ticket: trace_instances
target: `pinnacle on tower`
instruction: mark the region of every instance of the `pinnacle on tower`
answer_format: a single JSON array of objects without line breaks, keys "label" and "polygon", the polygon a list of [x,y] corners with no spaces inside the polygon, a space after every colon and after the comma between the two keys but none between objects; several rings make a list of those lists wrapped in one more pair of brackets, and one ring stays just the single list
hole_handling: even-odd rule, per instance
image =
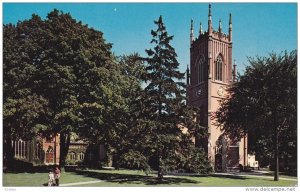
[{"label": "pinnacle on tower", "polygon": [[229,40],[231,43],[232,39],[232,17],[230,12],[229,19]]},{"label": "pinnacle on tower", "polygon": [[186,75],[187,80],[186,78],[187,82],[186,82],[188,86],[190,83],[190,74],[189,65],[187,65],[187,69],[186,71],[187,77]]},{"label": "pinnacle on tower", "polygon": [[208,21],[208,32],[209,34],[212,33],[213,29],[212,24],[212,19],[211,8],[211,4],[209,4],[209,8]]},{"label": "pinnacle on tower", "polygon": [[218,28],[220,34],[221,32],[222,34],[222,29],[221,18],[219,21],[219,30]]},{"label": "pinnacle on tower", "polygon": [[236,61],[234,58],[233,72],[233,82],[237,81],[236,80],[236,68],[237,64],[236,66]]},{"label": "pinnacle on tower", "polygon": [[199,36],[203,34],[202,23],[201,21],[200,23]]},{"label": "pinnacle on tower", "polygon": [[191,46],[194,40],[194,32],[193,23],[193,19],[191,19],[191,23],[190,34],[190,44]]}]

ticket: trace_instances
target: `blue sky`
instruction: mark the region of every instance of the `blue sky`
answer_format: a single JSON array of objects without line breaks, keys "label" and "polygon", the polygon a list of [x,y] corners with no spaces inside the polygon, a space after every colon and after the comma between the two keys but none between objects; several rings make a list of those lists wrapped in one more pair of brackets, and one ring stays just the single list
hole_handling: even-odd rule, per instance
[{"label": "blue sky", "polygon": [[[174,36],[172,44],[178,55],[178,60],[180,63],[180,70],[184,71],[189,61],[189,46],[190,20],[194,19],[194,31],[198,34],[200,20],[202,23],[203,29],[207,31],[208,3],[197,3],[3,3],[3,24],[14,23],[30,18],[33,13],[40,15],[42,18],[46,18],[47,14],[55,8],[71,14],[73,18],[103,32],[107,42],[113,43],[113,47],[112,51],[117,55],[129,54],[135,52],[145,56],[145,49],[151,48],[150,42],[151,38],[150,30],[156,28],[154,22],[161,14],[169,34]],[[247,63],[247,56],[266,56],[271,52],[279,53],[285,50],[289,51],[297,49],[297,3],[212,3],[212,17],[214,29],[218,29],[218,20],[222,19],[222,27],[224,32],[228,32],[229,13],[232,13],[233,29],[233,57],[236,61],[238,65],[238,71],[243,73],[244,67]]]}]

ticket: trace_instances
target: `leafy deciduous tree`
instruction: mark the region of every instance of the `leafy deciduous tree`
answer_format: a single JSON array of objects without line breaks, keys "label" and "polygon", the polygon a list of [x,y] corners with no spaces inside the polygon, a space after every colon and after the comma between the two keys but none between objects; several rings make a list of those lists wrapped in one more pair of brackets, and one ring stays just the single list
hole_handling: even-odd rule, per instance
[{"label": "leafy deciduous tree", "polygon": [[227,99],[223,101],[219,110],[215,115],[220,125],[222,125],[226,134],[233,139],[239,139],[246,134],[249,134],[250,145],[265,149],[266,154],[270,151],[275,168],[274,180],[279,180],[279,155],[288,149],[295,151],[295,147],[297,142],[296,136],[297,124],[297,52],[295,51],[281,55],[272,54],[268,57],[249,58],[250,66],[247,67],[244,75],[240,76],[238,80],[229,90],[230,95]]},{"label": "leafy deciduous tree", "polygon": [[[19,103],[18,99],[23,99],[27,98],[33,100],[24,104],[35,101],[39,104],[28,105],[25,109],[31,110],[32,117],[27,120],[38,119],[34,124],[40,124],[39,128],[48,128],[40,131],[57,134],[60,133],[60,165],[64,166],[65,158],[67,154],[71,131],[77,132],[79,127],[88,131],[92,131],[95,126],[105,118],[102,113],[105,108],[112,103],[113,85],[119,83],[111,80],[111,75],[115,75],[114,66],[115,59],[111,53],[111,44],[105,42],[102,32],[97,31],[73,19],[70,14],[65,14],[56,10],[48,14],[47,19],[43,20],[38,15],[33,15],[31,19],[20,22],[15,26],[10,24],[4,26],[4,120],[5,124],[4,131],[8,137],[11,137],[13,132],[17,129],[22,137],[26,132],[19,120],[15,126],[10,119],[16,119],[18,113],[11,113],[15,107],[11,105]],[[89,124],[81,123],[90,119],[95,119]],[[27,124],[28,130],[35,125]]]}]

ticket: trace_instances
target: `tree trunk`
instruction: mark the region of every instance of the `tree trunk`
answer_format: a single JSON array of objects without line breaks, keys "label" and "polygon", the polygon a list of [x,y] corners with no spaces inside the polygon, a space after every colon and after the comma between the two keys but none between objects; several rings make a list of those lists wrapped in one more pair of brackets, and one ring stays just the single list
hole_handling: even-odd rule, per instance
[{"label": "tree trunk", "polygon": [[3,148],[4,152],[4,159],[3,157],[4,162],[2,163],[4,163],[4,167],[6,166],[7,169],[10,170],[13,168],[14,152],[14,145],[13,147],[11,137],[12,136],[8,135],[4,137],[4,144]]},{"label": "tree trunk", "polygon": [[61,133],[60,136],[60,154],[59,163],[60,167],[64,167],[65,165],[65,161],[68,153],[70,142],[70,133]]},{"label": "tree trunk", "polygon": [[14,148],[15,142],[12,143],[12,141],[11,128],[7,125],[6,125],[4,130],[2,131],[4,132],[3,135],[4,135],[3,140],[4,138],[3,145],[3,155],[4,165],[8,170],[13,169],[14,164],[13,159],[14,161]]},{"label": "tree trunk", "polygon": [[[163,174],[162,169],[160,163],[161,158],[160,154],[159,143],[159,139],[157,136],[157,147],[158,163],[158,181],[161,182],[163,178]],[[158,121],[160,125],[161,120],[162,110],[161,94],[162,94],[161,88],[161,84],[159,84],[159,91],[158,89],[159,93],[158,100],[159,104],[158,107],[158,111],[159,115],[158,116]],[[159,134],[159,129],[157,129],[157,134]]]},{"label": "tree trunk", "polygon": [[116,170],[119,170],[120,168],[119,161],[120,163],[120,156],[117,154],[121,154],[117,151],[114,152],[112,158],[113,156],[113,168],[114,166]]},{"label": "tree trunk", "polygon": [[278,131],[276,128],[275,133],[275,144],[274,148],[275,146],[274,162],[275,160],[274,165],[275,165],[274,170],[274,181],[279,181],[279,161],[278,152],[279,154],[278,149]]},{"label": "tree trunk", "polygon": [[[157,145],[157,149],[158,163],[158,180],[160,183],[163,179],[163,169],[161,165],[161,157],[162,159],[161,154],[161,149],[160,151],[159,145]],[[157,139],[158,141],[160,140],[158,139]]]},{"label": "tree trunk", "polygon": [[160,154],[159,149],[157,149],[158,151],[158,180],[160,183],[163,179],[163,174],[162,169],[160,163]]},{"label": "tree trunk", "polygon": [[158,180],[160,183],[163,179],[163,173],[161,168],[159,165],[158,172]]}]

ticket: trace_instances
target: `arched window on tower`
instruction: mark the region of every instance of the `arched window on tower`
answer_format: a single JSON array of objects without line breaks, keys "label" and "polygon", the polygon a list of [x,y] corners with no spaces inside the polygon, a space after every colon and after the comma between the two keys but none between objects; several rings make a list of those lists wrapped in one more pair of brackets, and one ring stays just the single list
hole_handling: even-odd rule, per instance
[{"label": "arched window on tower", "polygon": [[223,64],[222,57],[219,55],[216,60],[215,69],[215,80],[223,81],[222,80],[222,72],[223,68],[222,70]]},{"label": "arched window on tower", "polygon": [[204,67],[205,59],[203,55],[201,54],[197,59],[198,75],[198,83],[202,83],[200,82],[204,81]]},{"label": "arched window on tower", "polygon": [[198,82],[199,84],[202,80],[202,65],[201,58],[198,63]]}]

